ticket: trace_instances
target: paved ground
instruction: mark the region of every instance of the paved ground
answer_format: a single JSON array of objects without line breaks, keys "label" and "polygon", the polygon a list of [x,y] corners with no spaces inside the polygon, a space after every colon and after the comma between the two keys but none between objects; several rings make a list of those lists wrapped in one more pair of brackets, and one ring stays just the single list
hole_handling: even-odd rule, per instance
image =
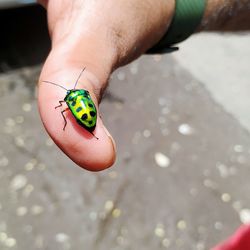
[{"label": "paved ground", "polygon": [[[40,66],[32,66],[4,72],[0,76],[0,102],[1,110],[0,131],[0,249],[33,250],[37,249],[50,250],[157,250],[166,249],[177,250],[208,249],[232,233],[241,223],[250,221],[250,186],[249,182],[250,138],[246,123],[242,122],[233,103],[244,103],[244,109],[249,109],[249,100],[240,95],[231,102],[222,96],[229,94],[222,88],[231,78],[231,73],[216,76],[214,64],[203,61],[195,60],[196,54],[192,52],[200,41],[196,40],[193,48],[190,42],[185,44],[180,54],[161,56],[145,56],[114,74],[108,91],[102,105],[102,112],[108,128],[113,132],[118,148],[118,157],[116,165],[110,170],[100,173],[91,173],[78,168],[65,156],[59,150],[47,136],[41,124],[37,111],[35,89],[36,80],[39,74]],[[214,53],[215,65],[222,65],[229,62],[227,56],[232,50],[225,49],[222,37],[220,44],[222,55]],[[219,93],[216,93],[216,86],[209,88],[208,72],[218,83]],[[249,71],[237,77],[237,85],[249,79]],[[245,61],[236,59],[235,68],[246,69]],[[205,72],[199,75],[195,65],[201,65]],[[215,37],[206,37],[200,43],[208,42]],[[247,47],[240,46],[239,51],[243,54]],[[184,64],[187,59],[192,63]]]}]

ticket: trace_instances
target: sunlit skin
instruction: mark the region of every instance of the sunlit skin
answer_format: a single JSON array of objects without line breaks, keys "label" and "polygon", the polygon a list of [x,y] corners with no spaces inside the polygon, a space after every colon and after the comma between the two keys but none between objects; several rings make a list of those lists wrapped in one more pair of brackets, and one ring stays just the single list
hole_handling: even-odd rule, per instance
[{"label": "sunlit skin", "polygon": [[72,1],[52,0],[46,7],[48,11],[48,21],[49,29],[52,40],[52,49],[46,61],[41,74],[39,84],[39,110],[46,130],[55,142],[75,163],[84,168],[93,171],[103,170],[113,165],[115,158],[115,145],[112,138],[105,128],[99,114],[97,118],[96,127],[94,132],[99,141],[87,131],[79,126],[70,111],[65,113],[68,122],[65,131],[63,131],[64,121],[59,111],[53,108],[65,97],[65,90],[41,82],[46,80],[59,83],[69,90],[83,67],[87,68],[79,81],[78,87],[89,91],[99,113],[98,105],[109,78],[114,69],[136,58],[160,39],[165,30],[167,25],[171,18],[171,12],[174,7],[174,1],[168,1],[155,4],[155,0],[145,1],[143,7],[140,1],[129,0],[116,2],[112,0],[88,1],[78,0]]},{"label": "sunlit skin", "polygon": [[[67,89],[71,89],[74,82],[80,71],[86,66],[86,70],[79,81],[78,88],[88,90],[99,114],[99,105],[101,97],[107,86],[109,77],[115,69],[132,61],[156,44],[166,31],[171,21],[174,12],[175,0],[156,1],[152,0],[100,0],[96,1],[88,0],[53,0],[39,2],[47,9],[49,30],[52,42],[52,49],[45,63],[40,76],[38,99],[39,109],[42,121],[47,131],[56,144],[60,147],[62,151],[81,167],[93,171],[99,171],[112,166],[115,161],[116,153],[115,144],[113,139],[105,127],[99,115],[97,115],[96,127],[94,132],[99,141],[87,131],[78,125],[71,112],[66,112],[67,126],[63,131],[64,122],[60,110],[53,108],[58,105],[58,101],[64,99],[66,90],[41,82],[46,80],[59,83]],[[234,27],[242,27],[242,22],[250,19],[249,9],[244,11],[239,7],[239,13],[230,19],[230,23],[226,26],[226,14],[231,10],[231,6],[236,0],[227,1],[221,0],[208,0],[207,9],[205,13],[205,19],[199,29],[209,29],[209,23],[213,24],[210,29],[216,30],[216,23],[220,29]],[[222,14],[215,17],[214,13],[221,4],[224,8]],[[237,4],[249,2],[249,0],[237,0]],[[223,23],[219,23],[223,16]]]}]

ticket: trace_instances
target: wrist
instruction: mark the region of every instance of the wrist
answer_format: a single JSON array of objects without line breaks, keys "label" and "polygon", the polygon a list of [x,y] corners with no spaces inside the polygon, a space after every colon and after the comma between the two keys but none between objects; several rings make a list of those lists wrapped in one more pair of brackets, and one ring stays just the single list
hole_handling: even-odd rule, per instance
[{"label": "wrist", "polygon": [[225,3],[225,0],[207,0],[206,8],[204,12],[204,15],[201,22],[196,31],[198,32],[203,31],[214,30],[217,22],[217,13]]},{"label": "wrist", "polygon": [[148,53],[168,53],[178,49],[177,47],[172,47],[172,46],[181,42],[186,39],[195,32],[201,21],[203,17],[206,5],[206,0],[175,0],[175,12],[170,26],[168,30],[158,44],[149,50]]},{"label": "wrist", "polygon": [[249,0],[207,0],[207,5],[205,11],[204,16],[200,25],[197,30],[197,32],[202,31],[248,31],[250,28],[250,24],[249,19],[250,15]]}]

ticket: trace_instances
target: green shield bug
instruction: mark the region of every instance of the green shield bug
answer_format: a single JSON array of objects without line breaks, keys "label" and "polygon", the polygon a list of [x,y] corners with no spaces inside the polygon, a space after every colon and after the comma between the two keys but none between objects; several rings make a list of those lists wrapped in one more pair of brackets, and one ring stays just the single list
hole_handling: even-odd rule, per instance
[{"label": "green shield bug", "polygon": [[70,110],[79,125],[85,129],[89,132],[97,139],[98,139],[93,133],[94,129],[95,130],[97,118],[97,111],[94,103],[88,91],[83,89],[76,89],[77,84],[85,68],[81,71],[81,72],[76,81],[73,89],[67,89],[64,87],[56,83],[48,81],[42,81],[62,88],[67,91],[64,100],[59,100],[59,105],[54,108],[56,109],[63,106],[61,104],[66,103],[68,107],[60,112],[63,118],[65,123],[63,129],[64,131],[67,124],[67,121],[65,115],[64,117],[64,112]]}]

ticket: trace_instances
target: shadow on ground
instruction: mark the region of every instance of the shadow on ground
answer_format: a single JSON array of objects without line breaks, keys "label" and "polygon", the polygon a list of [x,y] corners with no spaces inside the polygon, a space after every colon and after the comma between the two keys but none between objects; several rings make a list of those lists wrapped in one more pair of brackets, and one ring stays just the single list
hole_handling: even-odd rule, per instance
[{"label": "shadow on ground", "polygon": [[46,12],[42,7],[36,5],[27,7],[5,10],[0,10],[1,35],[0,46],[0,71],[5,72],[9,70],[26,66],[30,66],[41,63],[45,60],[50,48],[50,42],[47,29]]}]

